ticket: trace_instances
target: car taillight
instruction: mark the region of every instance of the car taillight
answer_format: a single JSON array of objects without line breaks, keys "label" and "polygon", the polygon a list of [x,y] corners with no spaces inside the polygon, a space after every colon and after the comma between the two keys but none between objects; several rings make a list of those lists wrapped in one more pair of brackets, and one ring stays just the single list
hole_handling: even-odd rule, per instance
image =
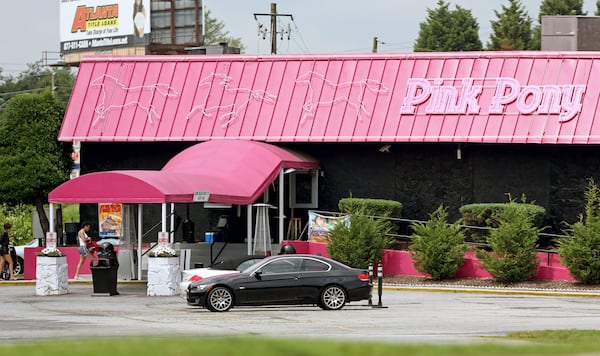
[{"label": "car taillight", "polygon": [[202,277],[197,275],[192,276],[189,280],[190,282],[194,282],[197,281],[202,280]]},{"label": "car taillight", "polygon": [[363,273],[358,275],[358,279],[361,281],[368,281],[370,280],[369,277],[368,273]]}]

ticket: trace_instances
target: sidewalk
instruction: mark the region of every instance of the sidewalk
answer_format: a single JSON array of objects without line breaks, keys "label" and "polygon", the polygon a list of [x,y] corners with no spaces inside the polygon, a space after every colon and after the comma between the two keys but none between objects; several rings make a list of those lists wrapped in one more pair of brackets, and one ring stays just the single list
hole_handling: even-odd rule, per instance
[{"label": "sidewalk", "polygon": [[561,296],[579,297],[595,297],[600,298],[600,290],[596,289],[558,289],[536,288],[531,288],[504,286],[500,287],[482,286],[456,285],[416,284],[383,284],[383,290],[431,292],[471,293],[492,294],[517,295]]},{"label": "sidewalk", "polygon": [[[0,287],[5,286],[17,286],[30,285],[35,286],[37,280],[29,280],[19,279],[17,280],[0,280]],[[69,284],[78,285],[92,284],[92,275],[81,275],[79,279],[69,279],[68,282]],[[144,280],[118,280],[116,284],[141,284],[146,285],[148,281]]]},{"label": "sidewalk", "polygon": [[[529,288],[505,286],[498,287],[488,286],[458,285],[430,284],[417,284],[383,283],[383,290],[427,292],[466,293],[494,294],[515,295],[563,296],[570,296],[591,297],[600,298],[600,289],[559,289],[537,288]],[[0,280],[0,288],[3,286],[17,286],[30,285],[35,286],[36,280],[20,280],[12,281]],[[69,279],[69,285],[92,285],[92,275],[82,275],[80,280]],[[118,280],[117,285],[147,285],[147,280]],[[373,299],[377,297],[378,284],[374,282]]]}]

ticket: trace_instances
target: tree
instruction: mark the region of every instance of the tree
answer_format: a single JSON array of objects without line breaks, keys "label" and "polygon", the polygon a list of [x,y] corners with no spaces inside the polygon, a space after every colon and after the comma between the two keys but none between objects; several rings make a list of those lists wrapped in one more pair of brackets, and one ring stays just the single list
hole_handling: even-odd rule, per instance
[{"label": "tree", "polygon": [[4,107],[10,98],[18,94],[34,92],[41,92],[46,89],[53,90],[60,101],[66,105],[69,99],[73,85],[74,79],[74,74],[71,69],[67,67],[55,68],[44,67],[40,61],[35,63],[29,64],[27,69],[16,77],[3,75],[0,69],[0,110]]},{"label": "tree", "polygon": [[420,52],[431,51],[435,52],[440,51],[477,51],[482,50],[482,45],[478,34],[479,26],[476,19],[472,15],[471,11],[456,5],[455,10],[449,10],[449,3],[439,0],[436,9],[427,9],[428,15],[427,20],[420,23],[420,29],[418,37],[414,45],[414,51]]},{"label": "tree", "polygon": [[509,7],[502,5],[502,13],[494,10],[497,20],[491,20],[492,33],[490,36],[490,41],[487,45],[487,50],[526,50],[531,48],[532,37],[531,30],[532,19],[530,18],[520,0],[509,0]]},{"label": "tree", "polygon": [[571,15],[571,16],[584,15],[588,13],[583,11],[583,0],[543,0],[540,5],[540,11],[538,17],[538,24],[534,29],[532,39],[532,49],[541,49],[541,30],[542,16]]},{"label": "tree", "polygon": [[496,218],[499,224],[498,228],[491,231],[487,241],[492,251],[479,250],[475,253],[485,269],[493,276],[496,281],[503,283],[509,283],[526,281],[536,274],[539,263],[537,256],[537,242],[541,229],[534,226],[531,215],[512,200],[509,205],[516,204],[511,208],[501,211]]},{"label": "tree", "polygon": [[44,234],[49,230],[49,223],[44,208],[48,194],[54,188],[68,179],[73,162],[70,156],[71,150],[70,144],[56,141],[66,106],[49,89],[41,93],[21,94],[14,97],[6,104],[4,111],[0,115],[0,183],[0,198],[2,202],[12,205],[22,203],[35,205]]},{"label": "tree", "polygon": [[225,25],[223,22],[216,19],[211,16],[211,11],[205,8],[204,17],[204,45],[207,46],[213,45],[217,45],[222,42],[227,42],[229,46],[235,47],[239,47],[243,53],[243,51],[245,48],[242,43],[241,38],[235,38],[230,36],[229,32],[225,30]]},{"label": "tree", "polygon": [[600,283],[600,187],[590,178],[585,195],[586,204],[585,207],[585,214],[581,215],[579,221],[573,224],[569,224],[567,233],[571,237],[564,237],[559,240],[559,251],[561,258],[561,262],[566,266],[573,277],[582,283],[587,284],[596,284]]},{"label": "tree", "polygon": [[594,14],[596,16],[600,16],[600,0],[597,0],[596,5],[596,10]]},{"label": "tree", "polygon": [[441,280],[452,277],[458,272],[464,261],[464,255],[468,248],[464,241],[465,237],[461,227],[458,221],[452,224],[447,223],[448,216],[447,209],[440,205],[430,216],[429,221],[425,223],[417,222],[410,224],[414,232],[411,237],[414,244],[410,246],[411,255],[414,261],[415,268],[420,272],[429,274],[433,280]]},{"label": "tree", "polygon": [[327,245],[327,253],[331,258],[356,268],[367,268],[369,264],[381,261],[383,250],[389,248],[392,244],[392,239],[386,236],[389,232],[390,228],[389,224],[383,219],[379,219],[359,213],[351,215],[349,224],[339,223],[329,232],[329,241]]}]

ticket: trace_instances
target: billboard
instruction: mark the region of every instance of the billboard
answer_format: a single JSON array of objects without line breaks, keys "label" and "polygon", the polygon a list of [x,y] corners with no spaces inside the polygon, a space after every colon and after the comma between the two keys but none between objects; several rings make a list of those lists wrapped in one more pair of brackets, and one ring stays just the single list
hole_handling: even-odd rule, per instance
[{"label": "billboard", "polygon": [[146,44],[151,32],[150,17],[150,0],[60,0],[60,31],[61,53],[67,53],[81,51],[100,51],[109,50],[116,47],[125,47],[142,46]]}]

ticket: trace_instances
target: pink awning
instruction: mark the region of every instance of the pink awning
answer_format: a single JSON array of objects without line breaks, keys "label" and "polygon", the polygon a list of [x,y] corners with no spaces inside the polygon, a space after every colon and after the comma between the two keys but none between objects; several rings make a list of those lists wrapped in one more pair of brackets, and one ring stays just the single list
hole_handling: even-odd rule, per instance
[{"label": "pink awning", "polygon": [[196,56],[90,57],[82,61],[59,136],[60,141],[128,141],[132,142],[181,141],[203,141],[219,138],[245,139],[269,142],[464,142],[489,143],[600,144],[600,119],[596,120],[600,90],[600,52],[552,52],[536,51],[450,53],[391,53],[336,55]]},{"label": "pink awning", "polygon": [[304,169],[317,168],[319,163],[282,148],[261,142],[238,140],[213,140],[197,144],[183,151],[170,160],[160,171],[138,170],[124,170],[90,173],[63,183],[49,194],[49,201],[60,203],[88,203],[111,202],[134,203],[193,202],[194,193],[200,191],[210,193],[208,202],[235,204],[250,204],[256,201],[273,180],[277,177],[281,169],[288,168]]}]

